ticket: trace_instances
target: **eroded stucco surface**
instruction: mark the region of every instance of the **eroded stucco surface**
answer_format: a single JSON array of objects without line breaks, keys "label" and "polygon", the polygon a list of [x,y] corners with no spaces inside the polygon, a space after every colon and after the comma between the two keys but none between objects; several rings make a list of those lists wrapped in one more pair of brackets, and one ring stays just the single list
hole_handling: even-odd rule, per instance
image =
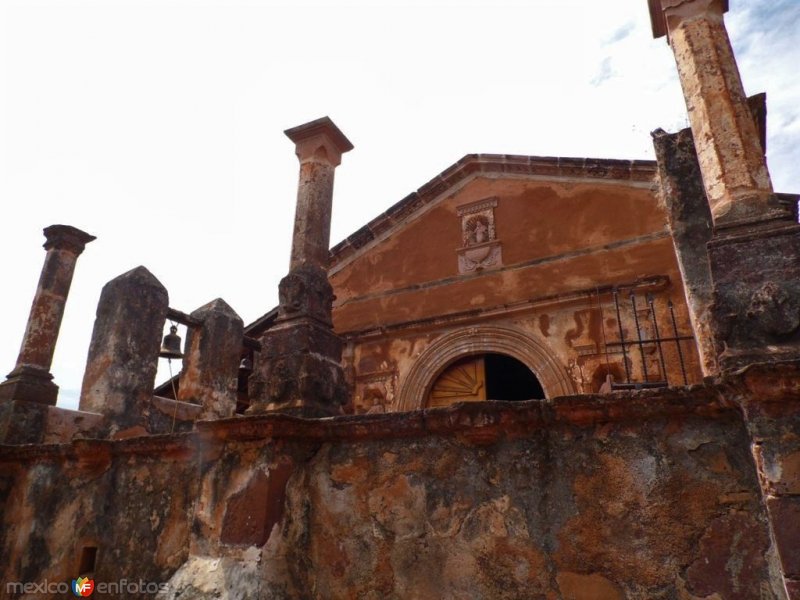
[{"label": "eroded stucco surface", "polygon": [[[4,453],[0,482],[4,489],[2,551],[8,559],[3,578],[73,578],[78,546],[98,545],[96,581],[138,575],[171,584],[167,598],[703,598],[782,598],[782,580],[750,443],[756,425],[769,448],[773,417],[781,420],[784,437],[796,434],[784,408],[779,418],[760,413],[757,422],[747,424],[736,402],[721,401],[714,388],[696,388],[605,397],[592,396],[560,398],[551,403],[477,403],[412,413],[343,417],[319,421],[272,415],[201,423],[197,433],[132,440],[79,442],[69,446],[20,447]],[[784,446],[764,457],[775,486],[794,486],[792,449]]]}]

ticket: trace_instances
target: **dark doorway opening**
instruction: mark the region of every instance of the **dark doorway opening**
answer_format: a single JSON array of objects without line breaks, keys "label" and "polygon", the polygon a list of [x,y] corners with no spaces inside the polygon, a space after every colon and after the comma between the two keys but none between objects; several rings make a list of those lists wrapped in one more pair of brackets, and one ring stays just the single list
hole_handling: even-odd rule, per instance
[{"label": "dark doorway opening", "polygon": [[96,568],[97,551],[97,547],[91,546],[83,546],[81,553],[78,574],[81,576],[94,573]]},{"label": "dark doorway opening", "polygon": [[485,354],[486,385],[487,400],[500,400],[515,401],[537,399],[544,399],[545,395],[542,387],[538,380],[528,367],[518,360],[508,356],[499,354]]}]

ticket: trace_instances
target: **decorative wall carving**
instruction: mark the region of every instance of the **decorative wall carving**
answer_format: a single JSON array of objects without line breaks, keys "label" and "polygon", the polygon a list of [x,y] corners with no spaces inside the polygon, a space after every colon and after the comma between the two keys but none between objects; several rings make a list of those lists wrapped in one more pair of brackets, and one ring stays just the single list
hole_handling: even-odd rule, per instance
[{"label": "decorative wall carving", "polygon": [[457,214],[461,218],[462,238],[462,247],[458,249],[458,267],[461,274],[470,273],[489,268],[495,268],[502,265],[502,259],[501,242],[497,239],[494,215],[494,209],[497,205],[497,198],[489,198],[458,207]]},{"label": "decorative wall carving", "polygon": [[379,412],[385,412],[385,408],[395,400],[397,372],[393,370],[383,370],[357,375],[355,383],[354,408],[356,413]]}]

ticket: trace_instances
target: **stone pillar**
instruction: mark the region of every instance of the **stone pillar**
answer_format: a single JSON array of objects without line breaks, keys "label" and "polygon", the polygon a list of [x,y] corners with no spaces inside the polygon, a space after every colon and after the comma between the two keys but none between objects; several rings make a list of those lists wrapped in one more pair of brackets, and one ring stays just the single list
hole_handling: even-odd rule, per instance
[{"label": "stone pillar", "polygon": [[800,359],[800,230],[793,207],[773,193],[757,121],[762,121],[767,108],[762,106],[756,119],[745,95],[723,20],[727,5],[726,0],[649,0],[655,36],[667,34],[675,56],[689,114],[705,190],[715,230],[707,245],[714,300],[710,308],[710,324],[721,370],[732,371],[753,363]]},{"label": "stone pillar", "polygon": [[690,128],[674,134],[669,134],[659,129],[652,133],[658,165],[661,194],[665,202],[670,229],[681,273],[688,308],[697,344],[703,376],[710,376],[718,373],[717,352],[714,346],[710,310],[713,298],[712,285],[707,247],[712,235],[712,221]]},{"label": "stone pillar", "polygon": [[300,163],[300,168],[294,229],[290,263],[290,272],[304,265],[312,265],[328,271],[330,230],[334,177],[335,168],[341,163],[342,154],[353,149],[353,145],[327,116],[285,131],[286,135],[296,144],[296,154]]},{"label": "stone pillar", "polygon": [[700,165],[715,226],[719,228],[786,216],[786,209],[779,204],[774,194],[756,124],[751,113],[722,15],[727,9],[727,0],[651,0],[650,7],[655,37],[666,34],[674,54],[695,141]]},{"label": "stone pillar", "polygon": [[53,377],[50,370],[60,327],[77,260],[87,244],[97,238],[73,227],[64,225],[53,225],[43,229],[46,240],[44,247],[47,252],[16,365],[4,383],[0,385],[0,401],[21,400],[55,406],[59,387],[52,382]]},{"label": "stone pillar", "polygon": [[347,401],[348,391],[341,364],[342,341],[332,330],[332,311],[333,291],[327,277],[334,168],[340,164],[342,154],[352,149],[352,145],[331,120],[326,117],[286,131],[286,135],[295,143],[300,169],[293,241],[289,273],[279,284],[279,313],[274,326],[262,337],[262,352],[258,353],[249,385],[252,404],[249,412],[280,411],[311,417],[327,416],[340,413],[342,404]]},{"label": "stone pillar", "polygon": [[80,410],[104,414],[109,424],[109,433],[118,437],[145,434],[151,408],[162,331],[168,307],[168,293],[162,284],[145,268],[140,266],[108,282],[103,288],[98,305],[81,393]]},{"label": "stone pillar", "polygon": [[198,418],[205,420],[231,417],[235,413],[238,375],[243,336],[243,321],[223,299],[216,299],[191,313],[191,317],[203,323],[200,327],[189,327],[187,336],[186,349],[178,392],[178,400],[202,405],[202,409]]},{"label": "stone pillar", "polygon": [[800,225],[789,220],[780,220],[733,231],[723,235],[715,235],[708,245],[710,265],[714,286],[714,301],[711,308],[715,345],[720,351],[718,359],[722,370],[735,370],[754,363],[800,360]]}]

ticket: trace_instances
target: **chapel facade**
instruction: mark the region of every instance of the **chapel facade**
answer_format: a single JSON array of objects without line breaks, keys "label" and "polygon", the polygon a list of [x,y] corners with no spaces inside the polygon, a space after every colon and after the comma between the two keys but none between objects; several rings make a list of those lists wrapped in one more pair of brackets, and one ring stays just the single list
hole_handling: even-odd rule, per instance
[{"label": "chapel facade", "polygon": [[[102,287],[77,411],[60,408],[50,366],[77,258],[95,238],[69,225],[46,227],[45,259],[17,363],[0,387],[0,538],[2,598],[53,598],[91,593],[136,598],[459,598],[792,600],[800,597],[800,237],[797,196],[774,191],[765,157],[765,97],[746,97],[725,26],[726,0],[648,0],[654,37],[666,37],[675,57],[692,127],[676,133],[654,130],[655,162],[469,154],[331,249],[329,237],[335,171],[354,145],[327,116],[287,130],[300,164],[295,224],[289,271],[279,284],[279,306],[249,325],[220,297],[188,313],[171,305],[168,291],[144,266],[129,270]],[[182,361],[180,375],[162,387],[153,385],[159,356]],[[186,341],[162,334],[166,321],[187,327]]]}]

